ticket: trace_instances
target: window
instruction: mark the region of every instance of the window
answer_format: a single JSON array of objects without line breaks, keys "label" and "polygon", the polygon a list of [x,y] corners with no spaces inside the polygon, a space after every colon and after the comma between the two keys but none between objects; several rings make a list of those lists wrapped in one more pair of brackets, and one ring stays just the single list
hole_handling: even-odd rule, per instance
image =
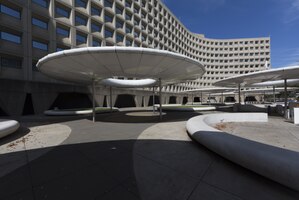
[{"label": "window", "polygon": [[140,22],[140,20],[135,18],[134,21],[134,25],[138,26]]},{"label": "window", "polygon": [[93,15],[100,16],[101,14],[101,9],[99,8],[91,7],[91,15]]},{"label": "window", "polygon": [[113,21],[113,17],[109,15],[105,14],[105,22],[108,23],[106,22],[111,22],[112,23]]},{"label": "window", "polygon": [[118,20],[116,22],[116,28],[123,28],[123,24],[124,24],[122,21]]},{"label": "window", "polygon": [[126,13],[125,18],[127,20],[131,20],[132,19],[132,15],[130,13]]},{"label": "window", "polygon": [[132,46],[132,41],[128,40],[126,40],[126,46]]},{"label": "window", "polygon": [[91,26],[92,33],[93,32],[101,32],[102,26],[102,25],[96,23],[92,23]]},{"label": "window", "polygon": [[55,14],[58,16],[69,18],[70,13],[67,9],[60,7],[56,7],[55,10]]},{"label": "window", "polygon": [[119,34],[117,34],[117,39],[116,37],[117,43],[122,42],[123,42],[124,38],[124,36]]},{"label": "window", "polygon": [[32,17],[32,24],[39,27],[43,29],[48,29],[48,23],[44,21],[34,17]]},{"label": "window", "polygon": [[56,52],[63,51],[64,49],[60,47],[57,47],[56,50]]},{"label": "window", "polygon": [[22,68],[22,60],[21,58],[5,57],[1,57],[1,66],[5,67],[16,68]]},{"label": "window", "polygon": [[105,38],[112,38],[113,36],[113,31],[112,31],[108,29],[106,29],[105,32]]},{"label": "window", "polygon": [[86,26],[87,22],[87,19],[84,18],[80,16],[76,15],[75,18],[76,25],[82,25]]},{"label": "window", "polygon": [[104,6],[107,7],[108,7],[112,8],[113,4],[110,0],[105,0],[104,2]]},{"label": "window", "polygon": [[118,14],[122,15],[123,13],[123,8],[121,8],[118,6],[116,6],[116,14]]},{"label": "window", "polygon": [[125,2],[125,6],[131,8],[132,2],[131,2],[127,0]]},{"label": "window", "polygon": [[0,39],[1,39],[12,42],[19,44],[21,43],[21,36],[15,34],[2,31],[0,33]]},{"label": "window", "polygon": [[59,35],[69,37],[69,31],[70,33],[69,29],[64,28],[60,27],[57,27],[56,30],[57,35]]},{"label": "window", "polygon": [[32,45],[34,48],[46,51],[48,50],[48,44],[34,40],[32,41]]},{"label": "window", "polygon": [[76,0],[75,3],[76,7],[81,7],[86,8],[87,3],[85,2],[87,1],[81,0]]},{"label": "window", "polygon": [[37,60],[32,60],[32,70],[34,71],[38,71],[38,68],[36,66],[38,62]]},{"label": "window", "polygon": [[81,44],[86,43],[87,39],[87,36],[79,33],[78,34],[77,32],[76,37],[77,44]]},{"label": "window", "polygon": [[97,46],[101,46],[101,41],[97,40],[94,39],[92,43],[92,46],[97,47]]},{"label": "window", "polygon": [[48,8],[49,5],[48,0],[32,0],[32,2],[36,4],[45,8]]},{"label": "window", "polygon": [[0,5],[0,11],[1,13],[5,13],[5,14],[9,15],[18,19],[21,19],[21,12],[5,5],[1,4]]},{"label": "window", "polygon": [[127,34],[132,33],[132,27],[128,25],[126,25],[126,32]]}]

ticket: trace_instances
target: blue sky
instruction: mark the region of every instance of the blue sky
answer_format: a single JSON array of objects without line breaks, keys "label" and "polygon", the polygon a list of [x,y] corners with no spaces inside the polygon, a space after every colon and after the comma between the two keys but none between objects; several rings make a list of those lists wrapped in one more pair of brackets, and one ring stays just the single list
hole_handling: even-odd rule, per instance
[{"label": "blue sky", "polygon": [[230,38],[263,37],[271,36],[271,62],[272,68],[282,67],[297,64],[299,64],[299,0],[162,0],[167,6],[186,27],[193,32],[203,34],[208,38],[217,38],[221,39]]}]

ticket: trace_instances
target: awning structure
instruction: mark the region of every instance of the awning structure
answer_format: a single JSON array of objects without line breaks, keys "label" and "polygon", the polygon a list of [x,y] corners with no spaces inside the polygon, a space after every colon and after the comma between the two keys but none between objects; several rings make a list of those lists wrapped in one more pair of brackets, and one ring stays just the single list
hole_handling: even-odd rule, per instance
[{"label": "awning structure", "polygon": [[44,74],[56,79],[85,84],[91,84],[92,80],[100,81],[101,80],[114,77],[133,77],[139,79],[145,79],[149,78],[158,80],[159,78],[163,80],[163,84],[178,83],[187,80],[199,78],[204,74],[205,70],[203,65],[197,61],[186,56],[179,54],[163,50],[134,47],[120,47],[115,46],[111,47],[91,47],[66,50],[50,54],[39,60],[37,67]]},{"label": "awning structure", "polygon": [[[286,116],[287,104],[287,93],[288,79],[298,79],[299,77],[299,66],[289,66],[291,67],[287,67],[281,68],[268,70],[250,73],[249,74],[245,74],[232,77],[221,80],[214,83],[215,86],[234,87],[238,86],[239,96],[239,103],[241,98],[240,95],[241,91],[240,87],[248,86],[259,83],[260,85],[264,84],[267,85],[271,84],[271,81],[283,81],[284,85],[285,97],[285,104],[284,108],[285,110],[285,114]],[[278,85],[280,84],[273,82],[272,83],[273,86]],[[263,82],[267,82],[268,80],[268,83],[261,83]]]},{"label": "awning structure", "polygon": [[256,72],[231,77],[218,81],[214,83],[215,86],[230,87],[235,87],[240,84],[242,86],[246,86],[251,85],[255,83],[259,83],[269,81],[278,81],[290,79],[298,79],[299,77],[299,66],[293,66],[289,67],[274,69]]},{"label": "awning structure", "polygon": [[[150,86],[155,84],[159,86],[159,95],[161,99],[161,93],[162,84],[170,84],[183,82],[187,80],[197,79],[203,75],[205,71],[204,66],[197,61],[186,56],[168,51],[155,49],[134,47],[122,47],[115,46],[111,47],[89,47],[66,50],[50,54],[39,60],[37,64],[38,69],[44,74],[48,76],[59,80],[78,83],[81,84],[92,85],[93,101],[93,121],[95,121],[95,107],[94,92],[96,84],[103,84],[118,87],[141,87]],[[122,77],[133,78],[136,80],[123,80],[111,79],[114,77]],[[160,98],[160,118],[162,118],[162,107]],[[110,91],[111,94],[111,86]]]}]

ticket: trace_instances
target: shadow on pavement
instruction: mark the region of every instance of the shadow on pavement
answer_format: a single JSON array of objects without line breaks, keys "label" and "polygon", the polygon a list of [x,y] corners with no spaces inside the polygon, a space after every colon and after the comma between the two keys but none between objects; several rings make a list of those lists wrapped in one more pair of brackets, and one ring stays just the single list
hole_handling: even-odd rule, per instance
[{"label": "shadow on pavement", "polygon": [[299,199],[299,193],[294,191],[225,160],[200,145],[187,141],[153,140],[117,140],[65,145],[47,149],[47,148],[4,154],[0,155],[0,199],[53,199],[57,200],[64,199],[99,199],[103,200],[110,199],[147,199],[151,200],[158,199],[273,199]]}]

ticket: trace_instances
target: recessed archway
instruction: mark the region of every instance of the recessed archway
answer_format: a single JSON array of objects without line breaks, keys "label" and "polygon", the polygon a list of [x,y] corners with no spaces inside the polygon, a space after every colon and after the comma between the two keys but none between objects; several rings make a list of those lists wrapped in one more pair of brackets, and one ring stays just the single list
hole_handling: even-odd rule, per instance
[{"label": "recessed archway", "polygon": [[51,105],[50,109],[58,108],[59,109],[64,109],[81,108],[88,108],[92,107],[92,103],[89,97],[88,98],[88,94],[82,93],[77,93],[73,92],[71,93],[59,93],[53,104]]},{"label": "recessed archway", "polygon": [[134,97],[135,97],[134,95],[126,94],[121,94],[119,95],[118,95],[116,99],[115,104],[114,106],[119,108],[132,107],[136,107],[136,105]]},{"label": "recessed archway", "polygon": [[193,102],[201,102],[200,99],[200,97],[194,97]]},{"label": "recessed archway", "polygon": [[236,102],[235,97],[231,96],[227,96],[229,97],[225,97],[224,102]]},{"label": "recessed archway", "polygon": [[169,104],[176,104],[177,102],[177,97],[175,96],[170,96],[169,100]]},{"label": "recessed archway", "polygon": [[184,96],[186,97],[183,97],[183,101],[182,104],[185,105],[188,101],[188,97]]},{"label": "recessed archway", "polygon": [[[159,98],[160,97],[155,95],[154,97],[155,103],[154,101],[155,104],[159,104],[160,103]],[[153,96],[150,96],[148,106],[153,106],[153,100]]]}]

